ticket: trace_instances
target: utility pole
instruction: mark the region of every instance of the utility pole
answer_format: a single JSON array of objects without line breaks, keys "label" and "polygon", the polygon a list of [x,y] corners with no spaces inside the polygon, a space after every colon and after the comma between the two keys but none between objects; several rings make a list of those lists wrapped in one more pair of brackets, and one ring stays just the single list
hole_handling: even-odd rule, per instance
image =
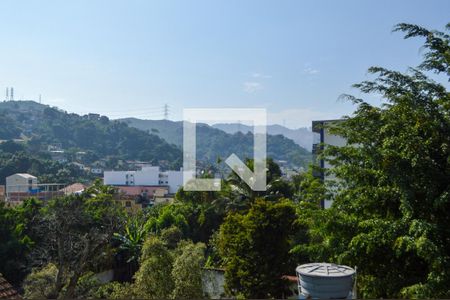
[{"label": "utility pole", "polygon": [[164,119],[167,120],[168,120],[169,114],[169,108],[168,104],[165,104],[164,107]]}]

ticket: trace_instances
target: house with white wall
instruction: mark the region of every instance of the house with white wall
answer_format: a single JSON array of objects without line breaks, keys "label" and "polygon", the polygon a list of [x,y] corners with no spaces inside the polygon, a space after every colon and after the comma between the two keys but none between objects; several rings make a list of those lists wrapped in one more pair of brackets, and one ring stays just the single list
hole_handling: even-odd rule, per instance
[{"label": "house with white wall", "polygon": [[38,182],[37,177],[34,176],[30,174],[24,173],[17,173],[10,176],[6,177],[6,192],[7,194],[12,193],[27,193],[38,188]]}]

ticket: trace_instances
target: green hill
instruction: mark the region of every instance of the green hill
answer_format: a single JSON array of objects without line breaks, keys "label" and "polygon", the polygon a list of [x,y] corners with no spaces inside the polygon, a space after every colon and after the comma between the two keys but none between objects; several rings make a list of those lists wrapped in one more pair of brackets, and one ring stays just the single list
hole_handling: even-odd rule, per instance
[{"label": "green hill", "polygon": [[[91,167],[99,166],[105,169],[128,168],[126,160],[146,161],[167,168],[179,168],[182,164],[182,123],[164,120],[157,121],[133,119],[117,120],[110,120],[106,117],[97,114],[79,115],[46,105],[42,105],[32,101],[8,101],[0,103],[0,142],[3,146],[0,150],[0,182],[4,181],[4,177],[17,172],[31,172],[46,181],[68,182],[89,177],[85,172],[81,172],[68,163],[59,163],[51,159],[50,147],[62,148],[69,162],[78,162]],[[197,124],[197,159],[199,165],[215,164],[218,158],[225,158],[234,153],[243,159],[253,156],[253,137],[251,132],[230,134],[204,124]],[[268,135],[267,155],[273,159],[286,161],[291,167],[305,167],[310,161],[310,153],[282,135]],[[76,157],[76,152],[84,152],[82,159]],[[13,140],[20,143],[20,147],[8,141]]]},{"label": "green hill", "polygon": [[[217,157],[226,158],[233,152],[240,157],[253,157],[253,136],[251,132],[244,133],[238,132],[231,134],[204,124],[197,124],[197,159],[211,162],[215,162]],[[311,153],[283,135],[269,135],[267,137],[267,155],[273,159],[287,161],[288,165],[295,167],[306,167],[311,160]],[[133,118],[119,119],[131,126],[155,134],[167,141],[181,147],[183,136],[183,123],[166,120],[144,120]]]},{"label": "green hill", "polygon": [[[182,153],[179,147],[168,143],[156,135],[145,132],[129,126],[122,122],[113,121],[104,116],[92,114],[82,116],[66,112],[56,108],[30,101],[9,101],[0,103],[0,140],[21,139],[25,152],[37,159],[49,159],[48,147],[52,146],[64,149],[65,153],[72,156],[79,151],[86,153],[83,163],[92,163],[103,160],[103,166],[109,168],[115,168],[119,160],[137,160],[146,161],[156,164],[166,163],[169,168],[177,168],[181,166]],[[32,168],[29,164],[24,164],[23,168],[15,169],[10,171],[25,172]],[[6,155],[3,162],[12,158]]]}]

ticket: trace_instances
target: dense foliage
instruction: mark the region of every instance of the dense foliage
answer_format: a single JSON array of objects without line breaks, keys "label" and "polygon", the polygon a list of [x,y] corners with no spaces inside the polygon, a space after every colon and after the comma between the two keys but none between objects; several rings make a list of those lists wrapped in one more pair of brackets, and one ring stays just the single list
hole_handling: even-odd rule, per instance
[{"label": "dense foliage", "polygon": [[355,85],[364,93],[376,93],[382,96],[385,103],[380,107],[375,107],[360,99],[348,96],[358,107],[353,116],[334,126],[334,132],[346,138],[349,144],[344,147],[327,147],[324,153],[334,168],[330,171],[340,179],[336,182],[333,208],[326,211],[313,213],[311,235],[322,242],[311,247],[310,251],[316,259],[325,259],[358,267],[358,282],[361,296],[371,298],[385,297],[390,298],[406,297],[411,298],[450,297],[450,220],[448,213],[450,206],[450,95],[444,86],[430,79],[422,71],[433,71],[438,74],[450,75],[450,35],[407,24],[399,24],[394,30],[406,32],[406,38],[418,36],[425,38],[425,60],[418,69],[412,69],[406,74],[377,67],[370,68],[370,73],[377,75],[376,79]]},{"label": "dense foliage", "polygon": [[0,144],[0,184],[4,185],[5,183],[6,177],[16,173],[28,173],[37,175],[39,182],[44,183],[57,183],[68,184],[76,182],[87,182],[94,177],[87,172],[72,164],[63,164],[53,160],[51,158],[48,154],[42,153],[30,153],[25,145],[10,141],[5,142]]},{"label": "dense foliage", "polygon": [[20,138],[20,135],[21,131],[19,127],[19,125],[15,120],[10,118],[6,113],[2,112],[1,114],[0,112],[0,139],[7,140],[11,139]]},{"label": "dense foliage", "polygon": [[25,226],[21,222],[17,222],[17,218],[21,212],[6,208],[4,203],[0,201],[0,258],[2,262],[0,265],[0,272],[13,283],[20,283],[27,272],[27,262],[24,258],[29,250],[32,243],[31,239],[23,232]]},{"label": "dense foliage", "polygon": [[255,202],[246,214],[234,213],[229,214],[221,226],[218,241],[219,252],[225,268],[226,288],[231,295],[257,299],[266,298],[281,298],[286,292],[288,283],[282,279],[283,275],[292,274],[292,267],[295,263],[291,258],[289,251],[293,246],[296,229],[295,222],[297,218],[294,205],[287,200],[274,203],[260,199]]}]

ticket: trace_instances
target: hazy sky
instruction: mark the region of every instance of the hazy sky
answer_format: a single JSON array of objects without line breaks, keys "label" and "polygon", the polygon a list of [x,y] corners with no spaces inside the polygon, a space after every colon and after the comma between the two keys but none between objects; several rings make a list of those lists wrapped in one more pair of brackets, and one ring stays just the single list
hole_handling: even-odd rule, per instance
[{"label": "hazy sky", "polygon": [[[181,119],[182,108],[253,107],[267,108],[270,121],[291,127],[310,126],[311,119],[328,119],[351,113],[352,105],[337,100],[342,93],[359,93],[350,88],[352,84],[368,78],[366,71],[369,66],[377,65],[404,71],[409,66],[416,66],[421,59],[420,40],[403,40],[401,33],[390,33],[394,24],[401,22],[410,22],[441,30],[450,20],[450,1],[242,1],[87,1],[4,1],[0,2],[1,19],[0,34],[0,91],[2,96],[7,86],[14,86],[16,99],[37,99],[42,93],[42,102],[76,113],[98,112],[114,118],[129,116],[161,120],[164,103],[170,105],[170,119]],[[372,103],[379,103],[373,96]]]}]

